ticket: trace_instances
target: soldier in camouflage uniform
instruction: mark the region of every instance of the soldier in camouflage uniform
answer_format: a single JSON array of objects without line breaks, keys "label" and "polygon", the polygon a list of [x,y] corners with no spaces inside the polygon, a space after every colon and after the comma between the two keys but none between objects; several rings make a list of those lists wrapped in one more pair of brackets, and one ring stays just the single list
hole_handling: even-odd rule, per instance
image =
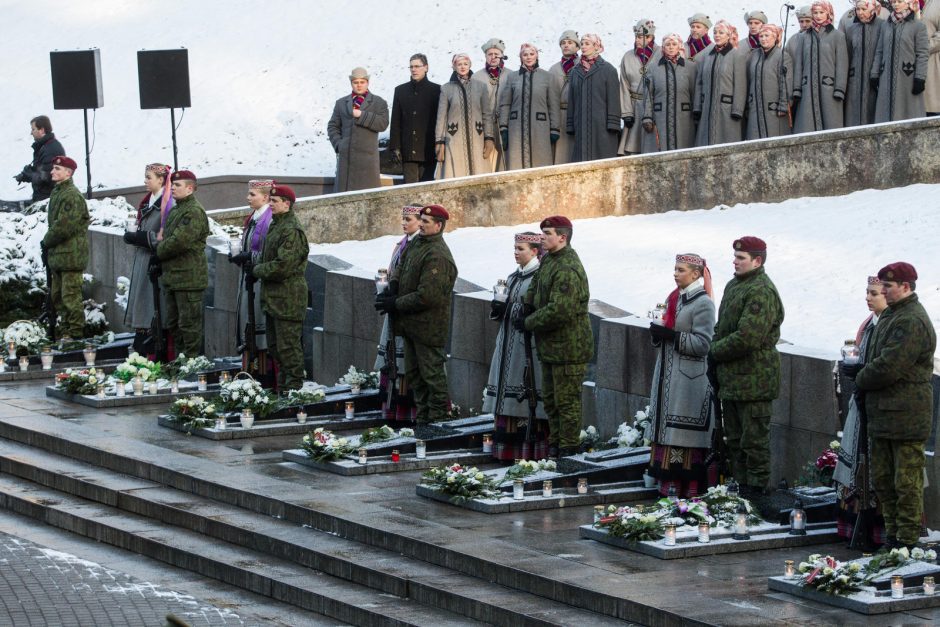
[{"label": "soldier in camouflage uniform", "polygon": [[904,262],[896,262],[881,269],[878,274],[888,307],[882,314],[870,342],[865,365],[843,366],[845,376],[855,378],[857,407],[867,415],[873,485],[882,506],[888,543],[893,546],[912,546],[918,542],[922,525],[925,453],[925,443],[931,431],[933,410],[933,394],[931,380],[936,342],[936,333],[929,317],[914,291],[917,274],[913,266]]},{"label": "soldier in camouflage uniform", "polygon": [[428,205],[421,210],[421,234],[409,245],[397,270],[390,278],[390,288],[376,297],[376,309],[382,313],[393,314],[394,332],[404,340],[405,379],[411,383],[416,405],[416,420],[420,425],[445,419],[448,412],[448,388],[445,364],[445,348],[450,328],[452,294],[457,274],[457,269],[450,251],[443,239],[443,234],[449,214],[441,205]]},{"label": "soldier in camouflage uniform", "polygon": [[72,180],[72,175],[77,166],[76,162],[67,156],[56,156],[52,162],[51,178],[54,184],[48,205],[48,230],[41,242],[43,258],[47,258],[52,280],[49,287],[55,309],[61,319],[61,336],[63,341],[83,337],[84,315],[82,300],[82,274],[88,262],[89,252],[88,228],[90,220],[86,202]]},{"label": "soldier in camouflage uniform", "polygon": [[570,245],[572,234],[572,222],[564,216],[552,216],[542,221],[543,249],[547,254],[542,258],[540,267],[533,278],[525,298],[530,314],[517,317],[514,321],[515,329],[533,334],[542,368],[542,392],[544,408],[549,420],[549,456],[576,454],[582,421],[581,390],[588,363],[593,355],[593,335],[588,314],[589,284],[578,254]]},{"label": "soldier in camouflage uniform", "polygon": [[209,234],[208,220],[203,207],[194,195],[196,188],[196,177],[191,171],[181,170],[171,174],[171,192],[176,205],[168,217],[162,233],[143,232],[162,272],[161,288],[167,292],[167,310],[164,325],[172,333],[177,351],[188,356],[203,355],[203,294],[208,285],[208,267],[205,251],[206,240]]},{"label": "soldier in camouflage uniform", "polygon": [[769,435],[772,401],[779,396],[780,358],[776,348],[784,315],[784,309],[777,290],[763,268],[767,253],[767,246],[760,238],[748,236],[734,241],[734,277],[725,288],[708,357],[708,374],[721,402],[723,414],[723,427],[728,446],[733,475],[744,493],[752,495],[767,493],[770,474],[770,450]]},{"label": "soldier in camouflage uniform", "polygon": [[302,387],[304,375],[302,341],[302,325],[308,300],[305,275],[309,246],[304,230],[292,209],[297,196],[289,186],[275,185],[271,191],[272,222],[265,238],[260,260],[255,266],[248,262],[244,266],[246,282],[261,279],[261,303],[266,319],[266,329],[269,351],[278,365],[277,382],[279,392]]}]

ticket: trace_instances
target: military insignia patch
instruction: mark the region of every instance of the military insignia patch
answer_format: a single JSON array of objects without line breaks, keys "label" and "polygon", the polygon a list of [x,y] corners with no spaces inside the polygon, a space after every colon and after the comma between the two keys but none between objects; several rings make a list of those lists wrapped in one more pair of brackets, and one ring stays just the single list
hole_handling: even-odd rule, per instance
[{"label": "military insignia patch", "polygon": [[761,309],[762,308],[760,303],[756,301],[755,301],[750,304],[749,310],[750,308],[751,313],[756,314],[760,313]]},{"label": "military insignia patch", "polygon": [[561,293],[566,294],[568,293],[570,289],[568,284],[567,283],[563,283],[558,288]]},{"label": "military insignia patch", "polygon": [[438,270],[439,269],[435,268],[431,270],[431,273],[434,275],[438,274]]}]

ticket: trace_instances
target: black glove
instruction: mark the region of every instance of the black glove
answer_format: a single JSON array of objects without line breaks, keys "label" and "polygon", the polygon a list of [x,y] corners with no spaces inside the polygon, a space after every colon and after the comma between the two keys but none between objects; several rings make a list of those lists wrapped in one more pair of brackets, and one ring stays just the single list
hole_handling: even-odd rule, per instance
[{"label": "black glove", "polygon": [[631,129],[633,126],[635,121],[634,117],[624,117],[623,120],[624,127],[627,129]]},{"label": "black glove", "polygon": [[520,314],[513,318],[512,324],[515,329],[520,332],[526,332],[525,321],[526,317]]},{"label": "black glove", "polygon": [[124,233],[123,238],[126,243],[149,250],[152,250],[149,231],[139,231],[129,232],[130,231]]},{"label": "black glove", "polygon": [[711,355],[709,354],[706,359],[707,366],[706,373],[707,378],[713,389],[716,393],[719,388],[719,383],[717,375],[717,363]]},{"label": "black glove", "polygon": [[743,119],[743,116],[739,113],[731,113],[731,119],[735,121],[739,121]]},{"label": "black glove", "polygon": [[31,166],[26,165],[21,172],[14,177],[18,183],[28,183],[32,181],[32,175]]},{"label": "black glove", "polygon": [[491,318],[495,320],[502,319],[507,309],[507,302],[496,300],[492,300],[491,303]]},{"label": "black glove", "polygon": [[252,256],[250,251],[244,251],[236,255],[229,255],[228,260],[229,262],[237,265],[242,266],[247,262],[251,261]]},{"label": "black glove", "polygon": [[911,93],[914,95],[919,95],[925,91],[925,79],[919,78],[913,78],[913,85]]},{"label": "black glove", "polygon": [[400,150],[394,149],[396,150],[392,150],[390,154],[392,162],[396,164],[402,164],[401,154]]},{"label": "black glove", "polygon": [[880,79],[878,78],[870,78],[870,87],[871,89],[876,91],[879,89],[879,85]]},{"label": "black glove", "polygon": [[151,255],[148,266],[148,275],[152,280],[156,280],[158,278],[162,275],[162,265],[159,259],[156,255]]},{"label": "black glove", "polygon": [[502,146],[504,151],[508,150],[509,140],[509,133],[508,129],[500,129],[500,135]]},{"label": "black glove", "polygon": [[560,135],[559,133],[555,131],[551,131],[550,134],[550,141],[553,145],[554,144],[560,139]]},{"label": "black glove", "polygon": [[382,314],[390,314],[396,312],[396,304],[395,306],[396,297],[387,291],[386,291],[381,294],[377,295],[375,302],[375,307],[376,311]]},{"label": "black glove", "polygon": [[251,285],[257,282],[257,278],[252,274],[253,270],[254,264],[249,260],[242,265],[242,269],[245,275],[244,282],[246,289]]},{"label": "black glove", "polygon": [[665,342],[672,342],[676,335],[675,330],[664,325],[651,322],[650,325],[650,333],[652,338]]},{"label": "black glove", "polygon": [[847,364],[843,362],[840,365],[840,371],[843,377],[853,381],[855,380],[858,372],[862,369],[863,365],[858,363],[854,364]]},{"label": "black glove", "polygon": [[702,112],[700,111],[693,111],[692,115],[693,119],[696,123],[700,121],[702,116]]},{"label": "black glove", "polygon": [[866,400],[865,393],[857,388],[853,395],[856,405],[857,410],[860,414],[864,415],[866,411]]}]

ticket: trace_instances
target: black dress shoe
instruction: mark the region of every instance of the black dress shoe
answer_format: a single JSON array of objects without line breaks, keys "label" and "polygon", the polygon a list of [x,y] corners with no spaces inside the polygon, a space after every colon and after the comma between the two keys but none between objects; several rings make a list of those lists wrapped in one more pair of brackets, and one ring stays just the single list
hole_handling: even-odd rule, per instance
[{"label": "black dress shoe", "polygon": [[561,457],[567,457],[579,454],[579,447],[563,447],[559,449],[558,456]]}]

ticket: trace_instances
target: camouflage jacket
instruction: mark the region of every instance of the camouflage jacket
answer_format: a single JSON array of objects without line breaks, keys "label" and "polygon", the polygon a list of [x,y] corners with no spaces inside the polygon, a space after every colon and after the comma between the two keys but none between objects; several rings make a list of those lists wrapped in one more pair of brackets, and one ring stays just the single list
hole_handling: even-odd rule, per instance
[{"label": "camouflage jacket", "polygon": [[931,380],[934,354],[937,340],[935,330],[929,317],[915,293],[908,297],[889,306],[881,315],[869,344],[865,364],[856,377],[856,387],[865,393],[865,408],[868,419],[869,433],[872,437],[902,440],[926,440],[930,435],[933,410],[933,392]]},{"label": "camouflage jacket", "polygon": [[582,364],[591,361],[594,347],[593,334],[588,313],[589,289],[588,280],[577,252],[568,245],[560,250],[544,256],[525,297],[525,302],[533,307],[534,311],[525,320],[525,328],[533,333],[540,362],[556,364]]},{"label": "camouflage jacket", "polygon": [[156,255],[161,260],[163,270],[162,283],[169,291],[196,290],[204,290],[208,285],[208,266],[205,252],[206,240],[209,234],[208,220],[203,208],[193,194],[179,201],[170,213],[165,224],[162,241],[156,246]]},{"label": "camouflage jacket", "polygon": [[71,178],[54,185],[47,208],[48,224],[48,231],[42,240],[48,251],[50,269],[56,271],[84,271],[89,260],[89,244],[88,229],[90,218],[85,200]]},{"label": "camouflage jacket", "polygon": [[282,214],[274,215],[265,240],[259,263],[253,267],[252,274],[261,280],[261,300],[263,312],[271,316],[288,320],[299,321],[303,320],[308,302],[308,293],[305,275],[309,245],[304,231],[293,210]]},{"label": "camouflage jacket", "polygon": [[457,275],[457,269],[450,251],[443,238],[443,233],[430,236],[419,235],[408,246],[398,270],[398,296],[395,301],[396,311],[393,318],[396,335],[405,336],[416,342],[430,346],[445,347],[449,334],[453,288]]},{"label": "camouflage jacket", "polygon": [[784,310],[778,292],[762,266],[742,276],[735,277],[726,285],[719,311],[709,355],[716,362],[719,385],[718,395],[722,400],[745,401],[770,401],[779,397],[780,359],[776,346],[780,336],[780,328],[784,318]]}]

